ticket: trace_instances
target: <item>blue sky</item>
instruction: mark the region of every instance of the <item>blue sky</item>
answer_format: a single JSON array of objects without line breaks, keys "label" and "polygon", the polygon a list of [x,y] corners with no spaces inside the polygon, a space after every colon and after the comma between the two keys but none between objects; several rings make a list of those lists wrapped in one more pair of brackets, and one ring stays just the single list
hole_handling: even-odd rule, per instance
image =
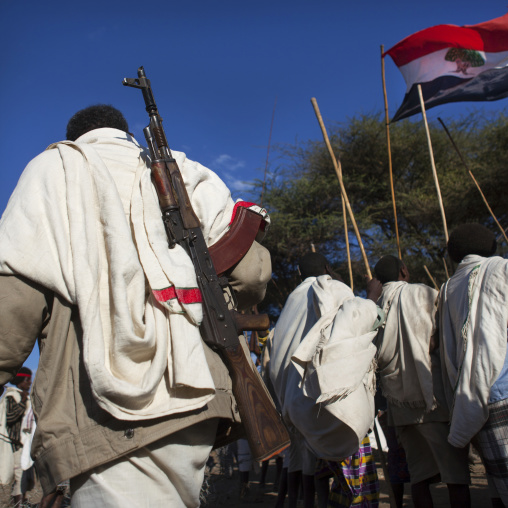
[{"label": "blue sky", "polygon": [[[309,99],[317,98],[325,123],[342,122],[355,115],[383,110],[380,57],[380,44],[388,49],[409,34],[436,24],[476,24],[507,13],[506,0],[473,1],[463,0],[412,2],[398,0],[382,2],[371,1],[317,0],[170,1],[94,0],[80,3],[49,0],[45,2],[0,0],[0,39],[2,74],[0,89],[0,152],[4,161],[0,170],[0,212],[4,207],[25,165],[51,143],[65,138],[65,125],[74,112],[93,103],[110,103],[123,111],[137,140],[143,143],[142,129],[148,121],[140,91],[122,86],[123,77],[135,77],[138,66],[143,65],[152,85],[171,148],[185,152],[191,158],[218,172],[239,198],[254,178],[263,178],[273,108],[276,103],[271,145],[293,143],[298,140],[321,139],[321,134]],[[437,107],[428,112],[429,119],[450,118],[478,109],[494,111],[506,107],[506,100],[492,103],[464,103]],[[390,114],[395,113],[405,93],[405,82],[390,58],[386,60],[386,76]],[[274,150],[268,169],[276,167]],[[32,356],[28,366],[37,364]]]}]

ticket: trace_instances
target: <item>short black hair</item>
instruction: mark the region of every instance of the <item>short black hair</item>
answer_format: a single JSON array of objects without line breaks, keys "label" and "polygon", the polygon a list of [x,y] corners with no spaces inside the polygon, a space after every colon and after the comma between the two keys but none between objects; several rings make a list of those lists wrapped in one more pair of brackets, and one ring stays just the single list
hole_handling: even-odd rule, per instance
[{"label": "short black hair", "polygon": [[485,257],[489,257],[495,254],[497,247],[497,243],[495,235],[483,225],[476,223],[466,223],[455,228],[450,235],[447,246],[448,252],[452,260],[457,263],[461,262],[463,258],[470,254],[475,254]]},{"label": "short black hair", "polygon": [[397,281],[399,278],[400,271],[403,266],[402,260],[392,255],[384,255],[378,262],[375,266],[374,269],[377,279],[383,284],[388,282]]},{"label": "short black hair", "polygon": [[123,115],[119,110],[110,105],[102,104],[96,104],[83,109],[74,114],[67,124],[66,137],[67,140],[74,141],[84,134],[92,130],[105,127],[114,128],[127,132],[129,131],[128,124]]},{"label": "short black hair", "polygon": [[326,266],[328,265],[328,261],[324,255],[314,252],[310,252],[302,257],[299,261],[299,267],[302,279],[304,280],[309,277],[315,276],[316,277],[322,275],[326,273]]},{"label": "short black hair", "polygon": [[25,367],[21,367],[14,378],[9,382],[16,387],[28,377],[32,378],[32,372],[29,368]]}]

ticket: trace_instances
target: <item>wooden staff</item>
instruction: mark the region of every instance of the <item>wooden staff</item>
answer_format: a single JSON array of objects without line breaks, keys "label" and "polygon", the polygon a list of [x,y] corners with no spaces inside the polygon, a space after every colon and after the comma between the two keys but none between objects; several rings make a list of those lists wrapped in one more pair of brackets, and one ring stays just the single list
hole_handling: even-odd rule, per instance
[{"label": "wooden staff", "polygon": [[437,117],[439,121],[443,127],[451,142],[463,164],[477,188],[480,193],[483,200],[488,210],[501,232],[508,244],[508,238],[503,227],[502,227],[488,203],[477,181],[468,166],[466,162],[458,148],[449,131],[441,118]]},{"label": "wooden staff", "polygon": [[[266,184],[266,178],[269,161],[269,156],[271,144],[272,133],[277,100],[276,96],[273,108],[271,121],[269,133],[269,137],[267,149],[267,153],[264,171],[264,175],[259,205],[262,207],[263,200]],[[251,335],[249,345],[249,350],[259,356],[261,353],[259,346],[259,337],[257,331],[251,331]],[[256,304],[251,309],[252,313],[257,315],[259,314],[258,309]]]},{"label": "wooden staff", "polygon": [[384,45],[381,45],[381,59],[382,79],[385,113],[385,119],[387,143],[389,170],[390,185],[393,207],[395,229],[398,254],[399,259],[402,259],[402,257],[399,236],[397,215],[394,188],[393,177],[392,162],[389,119],[388,105],[386,89],[385,70],[385,64],[383,56],[384,52]]},{"label": "wooden staff", "polygon": [[432,170],[439,202],[442,219],[443,223],[444,231],[446,242],[448,242],[448,233],[445,214],[439,183],[436,169],[435,165],[429,128],[428,125],[425,108],[422,92],[420,83],[417,86],[419,95],[422,114],[426,131]]},{"label": "wooden staff", "polygon": [[[343,217],[343,223],[345,239],[348,264],[349,277],[351,290],[355,288],[354,287],[350,249],[348,231],[347,214],[345,202],[344,197],[341,191],[341,197]],[[316,102],[314,106],[314,97],[311,101],[314,107],[315,111],[317,110],[316,115],[318,115],[318,120],[322,126],[322,130],[324,129],[324,125],[322,125],[322,119]],[[332,160],[336,159],[335,158],[332,150]],[[342,173],[339,162],[339,170],[342,176]],[[325,136],[327,130],[325,130],[323,135]],[[335,169],[337,173],[337,167],[335,164]],[[331,151],[331,144],[329,149]],[[325,139],[328,139],[327,135]]]},{"label": "wooden staff", "polygon": [[343,219],[344,227],[344,231],[346,246],[348,264],[348,268],[350,284],[351,290],[355,289],[354,288],[353,276],[349,242],[348,229],[347,216],[345,204],[345,201],[341,193],[342,207]]},{"label": "wooden staff", "polygon": [[[368,278],[372,278],[371,272],[360,235],[347,195],[343,182],[340,160],[337,161],[329,140],[326,129],[323,122],[316,99],[312,97],[311,102],[314,108],[316,116],[320,125],[325,143],[329,152],[338,178],[341,191],[341,195],[350,217],[361,252]],[[351,285],[352,287],[352,270],[351,265],[349,265],[350,269]],[[347,241],[348,249],[348,261],[349,259],[349,245]],[[344,217],[346,218],[345,212]]]},{"label": "wooden staff", "polygon": [[450,278],[448,268],[445,257],[442,258],[445,270],[447,280],[448,279]]},{"label": "wooden staff", "polygon": [[431,280],[436,290],[439,291],[439,288],[435,280],[428,269],[426,265],[423,265],[425,270],[427,274]]},{"label": "wooden staff", "polygon": [[[274,285],[280,296],[282,301],[285,301],[285,296],[284,294],[277,284],[273,278],[271,278],[269,282],[272,282]],[[277,303],[281,311],[283,309],[283,305],[280,300],[276,302]]]}]

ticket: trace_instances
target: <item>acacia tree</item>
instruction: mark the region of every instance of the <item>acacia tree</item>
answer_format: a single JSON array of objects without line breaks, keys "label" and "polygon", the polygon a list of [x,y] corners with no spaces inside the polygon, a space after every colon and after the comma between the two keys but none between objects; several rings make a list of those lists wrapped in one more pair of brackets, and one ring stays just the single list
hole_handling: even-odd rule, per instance
[{"label": "acacia tree", "polygon": [[[263,306],[275,315],[300,280],[297,270],[297,260],[313,246],[326,255],[348,283],[340,190],[328,151],[321,141],[310,140],[293,146],[277,148],[281,161],[266,183],[263,200],[272,217],[272,225],[265,242],[272,255],[273,279]],[[415,282],[431,283],[422,266],[426,265],[439,283],[446,281],[444,264],[445,242],[442,223],[423,126],[420,121],[404,120],[391,125],[391,140],[394,181],[402,254]],[[329,127],[330,139],[335,153],[341,160],[345,185],[371,266],[384,254],[396,254],[394,219],[388,175],[388,162],[384,122],[380,113],[353,117],[346,123]],[[479,113],[454,121],[447,121],[448,128],[475,175],[500,222],[508,226],[508,205],[503,195],[508,176],[505,169],[508,152],[508,117],[502,112],[492,117],[483,117]],[[433,148],[449,230],[463,222],[480,222],[498,232],[478,192],[440,124],[436,122],[430,125]],[[349,237],[352,251],[355,291],[360,292],[365,285],[364,270],[355,236],[350,229]],[[258,181],[254,193],[259,195],[262,183]],[[449,271],[454,270],[448,259]]]}]

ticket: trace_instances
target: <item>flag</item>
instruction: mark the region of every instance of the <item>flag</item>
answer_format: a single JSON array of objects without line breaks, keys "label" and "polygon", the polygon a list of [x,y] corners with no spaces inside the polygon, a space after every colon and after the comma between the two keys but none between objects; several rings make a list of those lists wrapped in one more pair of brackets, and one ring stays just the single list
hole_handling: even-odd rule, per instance
[{"label": "flag", "polygon": [[408,117],[421,111],[417,85],[421,84],[422,92],[426,109],[445,103],[467,101],[491,101],[508,97],[508,14],[501,17],[475,25],[458,26],[454,25],[438,25],[420,31],[405,38],[382,55],[389,55],[402,73],[407,85],[404,101],[396,113],[392,121]]}]

